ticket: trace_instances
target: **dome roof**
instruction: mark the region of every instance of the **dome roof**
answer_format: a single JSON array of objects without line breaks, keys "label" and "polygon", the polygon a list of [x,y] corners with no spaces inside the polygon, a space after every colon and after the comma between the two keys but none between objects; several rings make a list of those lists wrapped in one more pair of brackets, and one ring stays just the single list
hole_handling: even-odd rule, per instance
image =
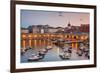
[{"label": "dome roof", "polygon": [[68,27],[71,26],[70,21],[68,24]]}]

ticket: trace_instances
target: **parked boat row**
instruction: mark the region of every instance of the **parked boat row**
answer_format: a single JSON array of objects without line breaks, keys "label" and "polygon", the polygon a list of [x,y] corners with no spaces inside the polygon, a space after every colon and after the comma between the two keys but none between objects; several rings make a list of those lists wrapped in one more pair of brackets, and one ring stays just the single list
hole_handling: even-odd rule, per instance
[{"label": "parked boat row", "polygon": [[78,56],[82,56],[83,55],[89,59],[90,58],[89,53],[89,48],[84,47],[80,47],[77,52]]},{"label": "parked boat row", "polygon": [[52,49],[52,48],[53,47],[49,46],[46,48],[42,49],[37,52],[37,54],[32,55],[29,59],[28,57],[28,61],[38,61],[44,58],[48,51]]},{"label": "parked boat row", "polygon": [[21,48],[21,55],[22,55],[29,50],[33,48],[30,47],[28,46],[25,48]]},{"label": "parked boat row", "polygon": [[70,47],[68,48],[62,48],[62,51],[59,55],[61,59],[65,60],[66,59],[70,59],[71,58],[72,48]]}]

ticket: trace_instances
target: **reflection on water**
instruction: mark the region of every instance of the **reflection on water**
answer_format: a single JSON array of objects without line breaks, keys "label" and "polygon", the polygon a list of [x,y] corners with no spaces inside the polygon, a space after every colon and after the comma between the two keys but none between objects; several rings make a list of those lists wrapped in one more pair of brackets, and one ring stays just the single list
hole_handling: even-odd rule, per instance
[{"label": "reflection on water", "polygon": [[32,40],[29,40],[29,45],[32,46]]},{"label": "reflection on water", "polygon": [[[32,61],[35,62],[44,62],[57,61],[68,61],[81,60],[88,60],[88,58],[86,57],[83,56],[85,55],[81,56],[81,57],[76,54],[77,50],[75,49],[72,50],[72,52],[71,56],[69,60],[64,60],[59,57],[59,55],[62,50],[58,47],[54,46],[51,50],[48,51],[43,59],[36,61]],[[41,50],[39,49],[31,49],[27,51],[23,54],[25,55],[21,55],[21,63],[28,63],[29,61],[28,60],[31,56],[32,58],[32,54],[37,54],[38,50]]]},{"label": "reflection on water", "polygon": [[[51,46],[52,48],[53,49],[49,49],[47,53],[46,53],[44,58],[38,61],[44,62],[45,61],[59,61],[63,60],[59,57],[59,53],[60,55],[63,51],[63,49],[64,48],[69,49],[67,48],[70,46],[71,46],[73,50],[72,49],[72,54],[70,58],[70,60],[82,60],[80,59],[84,60],[88,58],[84,57],[84,55],[81,57],[78,56],[76,52],[78,51],[80,44],[80,40],[81,42],[83,38],[81,39],[76,39],[69,37],[71,38],[65,38],[63,37],[59,38],[55,37],[55,38],[48,37],[44,37],[39,35],[38,37],[35,35],[31,36],[27,36],[27,35],[23,37],[22,36],[21,43],[21,55],[22,53],[21,58],[21,62],[28,62],[28,59],[34,54],[38,54],[39,52],[40,51],[44,49],[48,49],[46,48]],[[31,49],[29,48],[26,47],[31,47]],[[53,44],[55,41],[55,45]],[[62,48],[61,46],[62,46],[64,47]],[[83,43],[82,41],[81,43]]]},{"label": "reflection on water", "polygon": [[[28,39],[30,40],[26,39],[28,40],[23,39],[21,42],[21,46],[22,48],[26,48],[28,46],[34,48],[44,48],[48,46],[54,46],[53,42],[49,39]],[[79,45],[79,43],[77,42],[72,42],[71,44],[72,48],[74,48],[78,49]],[[66,45],[66,44],[65,43],[65,45]]]},{"label": "reflection on water", "polygon": [[22,40],[22,42],[21,46],[25,48],[25,47],[29,46],[33,48],[40,48],[49,46],[53,46],[53,43],[49,40],[41,40],[36,39],[32,40]]}]

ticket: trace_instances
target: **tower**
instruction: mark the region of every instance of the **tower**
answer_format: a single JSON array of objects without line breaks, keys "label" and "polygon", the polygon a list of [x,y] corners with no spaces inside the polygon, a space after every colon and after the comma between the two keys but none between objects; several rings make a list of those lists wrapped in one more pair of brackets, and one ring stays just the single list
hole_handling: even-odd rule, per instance
[{"label": "tower", "polygon": [[69,30],[70,28],[71,30],[71,26],[70,21],[67,26]]}]

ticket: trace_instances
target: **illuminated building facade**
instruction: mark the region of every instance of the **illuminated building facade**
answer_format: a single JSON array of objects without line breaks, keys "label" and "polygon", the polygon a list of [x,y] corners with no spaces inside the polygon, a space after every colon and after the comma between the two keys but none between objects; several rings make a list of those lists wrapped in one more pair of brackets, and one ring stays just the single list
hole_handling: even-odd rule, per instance
[{"label": "illuminated building facade", "polygon": [[[28,30],[29,33],[25,33],[21,32],[21,47],[24,48],[28,46],[35,48],[39,47],[38,48],[46,47],[50,45],[52,46],[54,45],[51,40],[62,39],[66,41],[66,42],[70,42],[70,43],[72,47],[73,48],[78,49],[79,45],[79,42],[85,41],[85,40],[89,39],[89,26],[87,25],[75,26],[71,26],[70,22],[67,27],[63,28],[61,27],[57,27],[53,28],[55,27],[51,27],[48,25],[40,25],[34,26],[36,25],[32,26],[29,26],[28,28],[29,32]],[[23,32],[23,29],[22,30]]]}]

